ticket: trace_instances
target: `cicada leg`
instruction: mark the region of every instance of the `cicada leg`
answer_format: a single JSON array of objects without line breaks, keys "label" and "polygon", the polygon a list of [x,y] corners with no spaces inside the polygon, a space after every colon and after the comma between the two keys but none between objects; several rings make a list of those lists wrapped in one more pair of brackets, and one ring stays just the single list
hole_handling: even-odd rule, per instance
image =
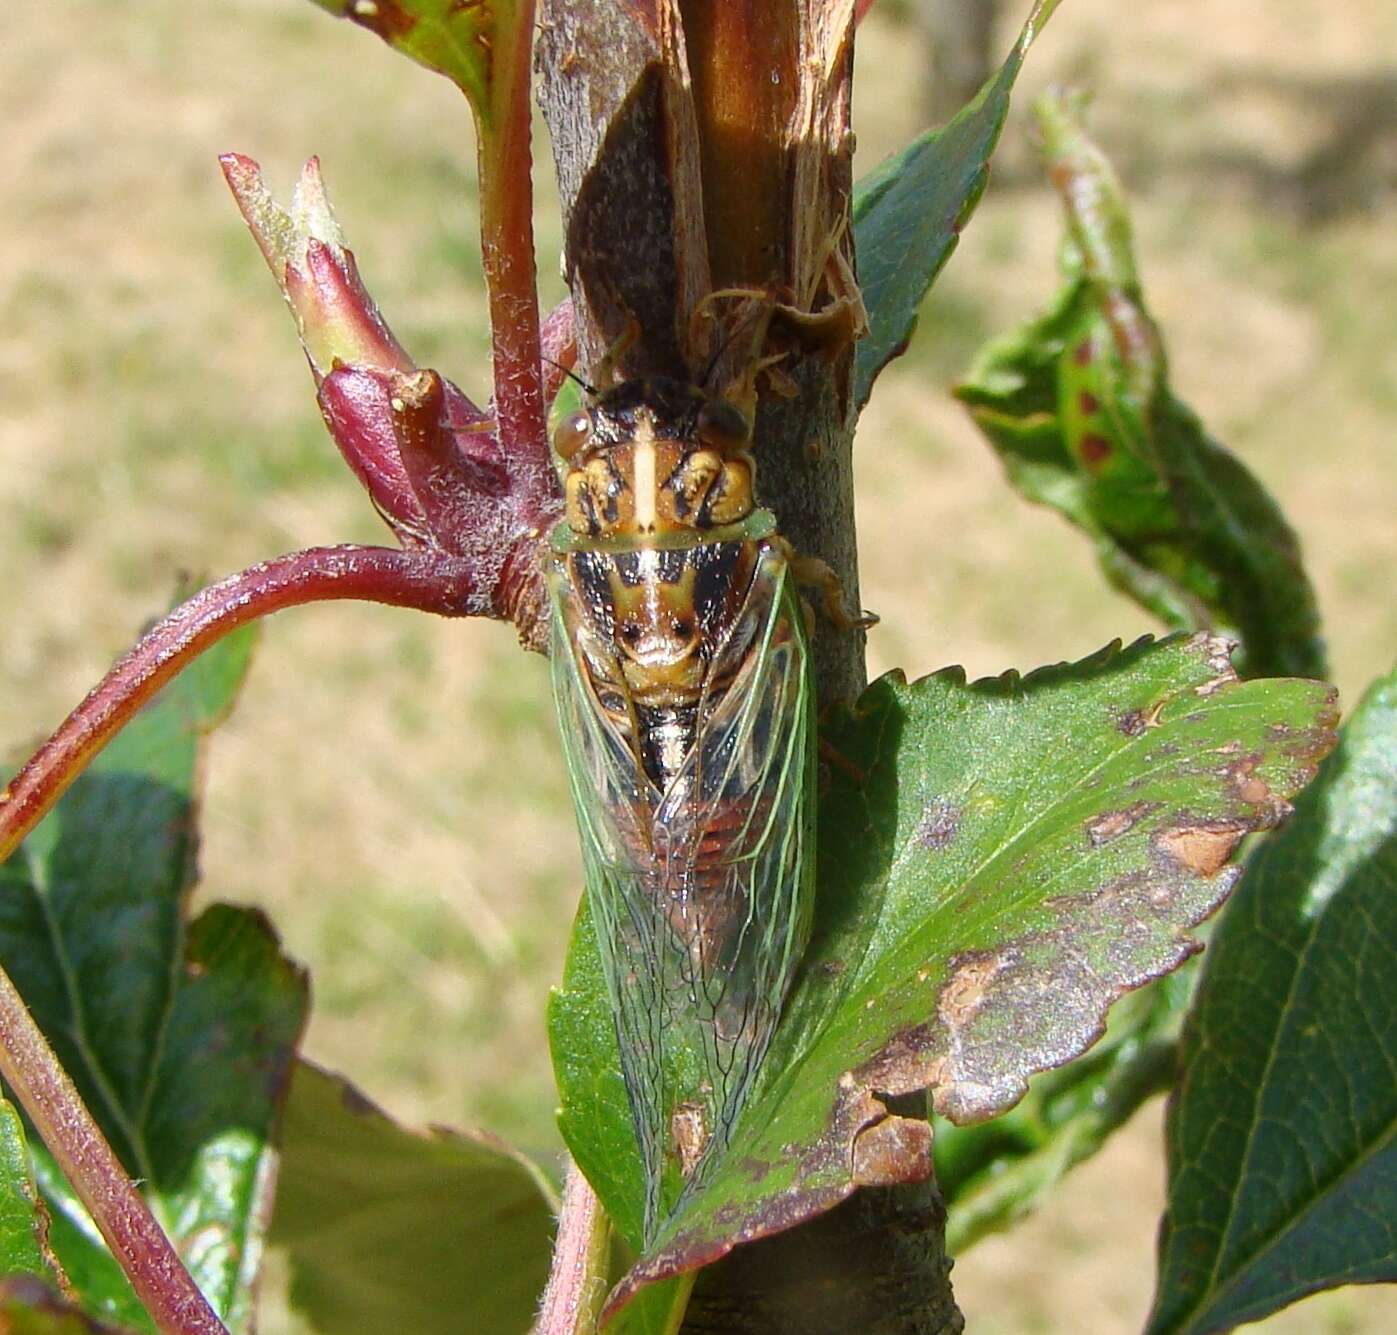
[{"label": "cicada leg", "polygon": [[[822,558],[798,555],[788,540],[778,538],[795,581],[800,585],[818,593],[821,607],[829,621],[841,632],[871,628],[881,620],[877,614],[864,610],[856,617],[850,614],[845,601],[842,585],[836,572]],[[801,599],[806,611],[807,630],[813,632],[810,605]]]},{"label": "cicada leg", "polygon": [[830,743],[824,736],[818,738],[818,755],[823,762],[841,770],[860,790],[868,785],[868,774]]},{"label": "cicada leg", "polygon": [[621,333],[607,350],[600,362],[593,370],[592,379],[597,391],[603,392],[614,387],[618,380],[618,368],[621,360],[641,336],[641,327],[634,317],[630,317]]}]

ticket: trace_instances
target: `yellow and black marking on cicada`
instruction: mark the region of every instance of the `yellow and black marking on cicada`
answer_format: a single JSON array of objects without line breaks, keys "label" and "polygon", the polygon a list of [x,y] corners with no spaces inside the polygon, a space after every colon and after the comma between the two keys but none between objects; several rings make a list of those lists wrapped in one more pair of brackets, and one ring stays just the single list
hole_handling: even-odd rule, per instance
[{"label": "yellow and black marking on cicada", "polygon": [[566,519],[553,536],[550,563],[555,694],[586,867],[588,898],[615,1012],[622,1065],[646,1177],[646,1232],[650,1237],[682,1192],[700,1182],[740,1111],[763,1059],[807,936],[814,883],[813,698],[802,610],[772,515],[754,508],[749,426],[737,408],[684,382],[652,378],[619,384],[561,423],[554,442],[568,465]]}]

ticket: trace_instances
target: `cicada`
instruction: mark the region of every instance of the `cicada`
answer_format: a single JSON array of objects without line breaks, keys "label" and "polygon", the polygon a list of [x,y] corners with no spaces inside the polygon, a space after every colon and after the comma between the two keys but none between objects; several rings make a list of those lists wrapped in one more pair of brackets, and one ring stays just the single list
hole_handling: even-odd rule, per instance
[{"label": "cicada", "polygon": [[586,869],[586,891],[614,1010],[622,1068],[646,1179],[647,1239],[683,1195],[696,1189],[729,1135],[758,1074],[807,938],[813,889],[813,691],[803,609],[773,516],[756,507],[749,423],[734,405],[681,380],[630,380],[603,391],[557,427],[554,444],[567,465],[565,518],[552,537],[549,560],[554,690]]}]

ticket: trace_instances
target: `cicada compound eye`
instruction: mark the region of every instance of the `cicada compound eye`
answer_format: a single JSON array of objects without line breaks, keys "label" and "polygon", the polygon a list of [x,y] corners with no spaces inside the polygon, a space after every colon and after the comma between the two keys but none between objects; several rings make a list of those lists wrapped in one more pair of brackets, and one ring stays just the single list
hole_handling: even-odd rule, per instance
[{"label": "cicada compound eye", "polygon": [[561,459],[570,460],[584,445],[592,433],[592,418],[586,410],[579,409],[567,415],[558,425],[554,431],[553,440],[554,448]]},{"label": "cicada compound eye", "polygon": [[719,450],[740,448],[748,443],[751,433],[751,427],[745,415],[732,403],[723,399],[715,398],[707,401],[700,410],[697,421],[697,436],[706,444]]}]

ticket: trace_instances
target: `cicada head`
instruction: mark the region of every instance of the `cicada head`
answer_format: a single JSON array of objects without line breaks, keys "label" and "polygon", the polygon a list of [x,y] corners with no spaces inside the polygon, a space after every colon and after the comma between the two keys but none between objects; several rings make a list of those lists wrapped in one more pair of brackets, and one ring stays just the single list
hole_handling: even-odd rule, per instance
[{"label": "cicada head", "polygon": [[689,383],[661,378],[629,380],[597,396],[590,405],[567,416],[554,432],[554,447],[570,468],[565,482],[567,523],[581,537],[643,541],[657,535],[687,531],[700,533],[738,523],[754,509],[754,464],[750,451],[750,423],[736,406]]}]

